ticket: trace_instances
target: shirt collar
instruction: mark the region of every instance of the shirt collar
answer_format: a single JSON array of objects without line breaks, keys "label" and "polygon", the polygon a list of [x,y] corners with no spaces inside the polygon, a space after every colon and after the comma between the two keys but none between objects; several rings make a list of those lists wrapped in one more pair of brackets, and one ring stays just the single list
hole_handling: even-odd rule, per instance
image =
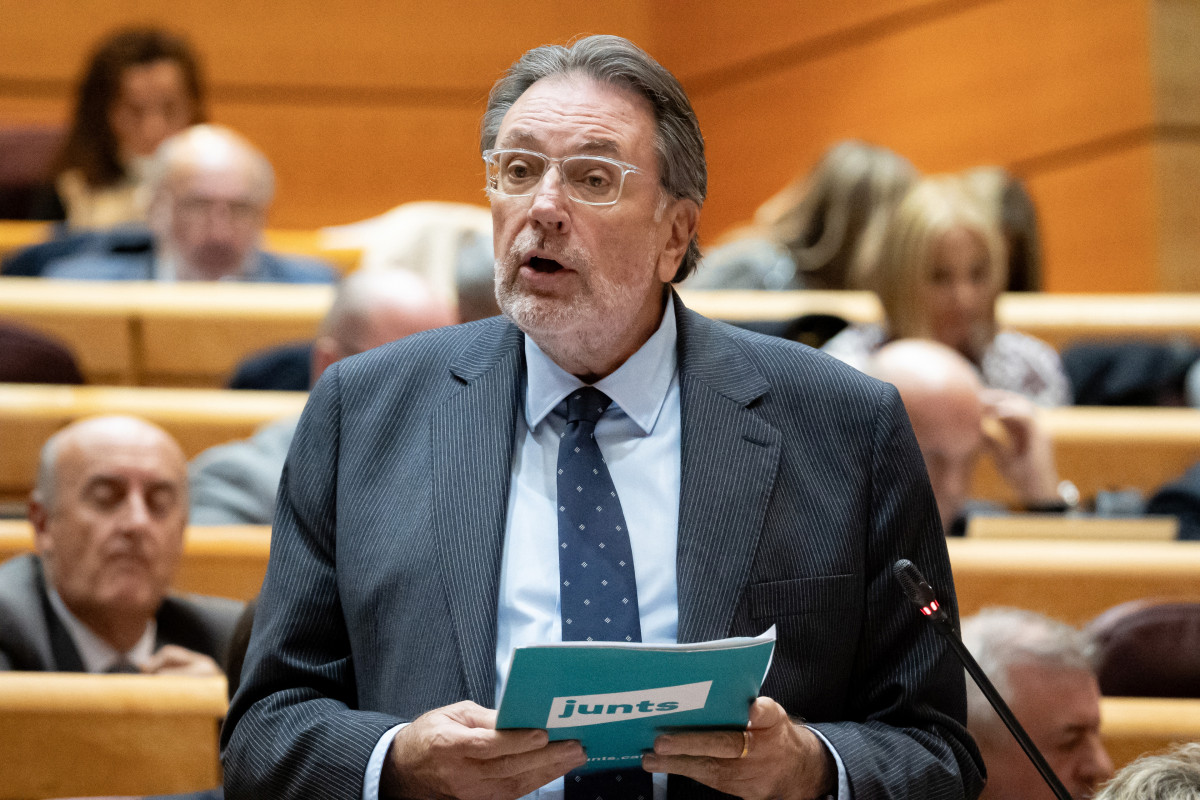
[{"label": "shirt collar", "polygon": [[66,629],[77,649],[85,670],[90,673],[103,673],[123,660],[135,666],[140,666],[147,662],[153,654],[156,635],[156,620],[150,619],[141,637],[129,651],[123,653],[114,648],[90,629],[70,611],[55,589],[47,582],[46,589],[51,607]]},{"label": "shirt collar", "polygon": [[[677,332],[674,304],[668,296],[660,325],[648,340],[616,370],[596,383],[595,387],[602,391],[647,434],[652,432],[677,368]],[[525,336],[525,352],[528,378],[525,407],[525,420],[531,431],[574,390],[585,384],[552,361],[529,336]]]}]

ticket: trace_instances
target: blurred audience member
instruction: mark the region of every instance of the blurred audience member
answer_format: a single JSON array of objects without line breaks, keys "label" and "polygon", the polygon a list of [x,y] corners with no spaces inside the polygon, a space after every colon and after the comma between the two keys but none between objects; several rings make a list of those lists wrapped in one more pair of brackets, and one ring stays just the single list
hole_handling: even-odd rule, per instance
[{"label": "blurred audience member", "polygon": [[165,138],[205,119],[202,76],[197,57],[185,40],[174,34],[151,27],[117,31],[101,42],[92,55],[80,81],[71,125],[54,167],[56,193],[48,193],[48,203],[34,214],[40,218],[65,219],[72,228],[104,228],[124,223],[145,221],[145,201],[142,190],[146,162]]},{"label": "blurred audience member", "polygon": [[186,461],[176,442],[163,430],[139,418],[113,416],[92,418],[73,423],[49,439],[43,449],[28,514],[34,529],[36,554],[19,556],[0,566],[0,669],[31,671],[131,672],[212,675],[221,674],[233,628],[242,606],[232,600],[168,595],[182,552],[187,506]]},{"label": "blurred audience member", "polygon": [[448,302],[457,305],[459,321],[466,322],[500,314],[494,291],[494,262],[491,212],[487,207],[470,204],[435,201],[420,201],[403,204],[371,219],[321,229],[322,244],[333,249],[358,249],[362,251],[360,269],[364,271],[403,269],[425,278],[436,292]]},{"label": "blurred audience member", "polygon": [[1000,475],[1016,495],[1024,510],[1059,511],[1066,505],[1060,495],[1052,442],[1038,420],[1036,407],[1026,399],[1010,392],[984,389],[975,367],[956,351],[937,342],[925,340],[901,340],[884,345],[871,356],[864,368],[870,375],[896,385],[910,419],[927,468],[945,531],[950,535],[961,535],[965,527],[971,481],[979,455],[988,453]]},{"label": "blurred audience member", "polygon": [[[320,329],[312,354],[312,379],[315,383],[330,363],[427,329],[454,324],[453,310],[420,278],[404,271],[358,272],[348,277],[339,288],[338,294]],[[191,464],[191,520],[193,524],[270,524],[274,515],[275,497],[285,458],[299,419],[292,417],[262,426],[252,438],[214,447],[198,455]]]},{"label": "blurred audience member", "polygon": [[973,168],[964,174],[964,180],[988,213],[994,217],[1005,239],[1008,270],[1007,291],[1036,291],[1041,289],[1041,250],[1036,209],[1032,197],[1019,179],[1000,166]]},{"label": "blurred audience member", "polygon": [[0,322],[0,383],[83,384],[84,380],[76,361],[68,348],[57,341],[38,332],[18,326]]},{"label": "blurred audience member", "polygon": [[896,203],[918,175],[908,160],[884,148],[852,140],[839,143],[827,151],[810,175],[798,178],[759,207],[752,223],[723,236],[725,243],[707,252],[696,274],[685,286],[697,289],[846,289],[863,283],[872,268],[873,245]]},{"label": "blurred audience member", "polygon": [[1162,515],[1175,516],[1179,521],[1179,538],[1185,540],[1200,540],[1200,463],[1196,463],[1179,478],[1158,489],[1146,504],[1145,513],[1149,515]]},{"label": "blurred audience member", "polygon": [[330,283],[337,277],[332,268],[315,260],[269,254],[258,249],[274,187],[274,173],[267,158],[239,134],[222,126],[197,125],[169,138],[160,147],[150,168],[147,185],[150,195],[149,223],[154,247],[146,252],[118,252],[111,249],[95,249],[48,265],[45,277],[96,280],[234,280],[300,283]]},{"label": "blurred audience member", "polygon": [[[1090,646],[1086,636],[1070,626],[1022,609],[990,608],[962,621],[963,641],[1074,799],[1091,798],[1097,787],[1112,775],[1113,766],[1100,737],[1100,692],[1089,661]],[[975,684],[967,680],[968,728],[982,752],[988,780],[979,800],[1053,800],[1054,795]]]},{"label": "blurred audience member", "polygon": [[1200,743],[1192,742],[1178,745],[1166,753],[1145,755],[1123,767],[1110,782],[1103,786],[1095,800],[1200,800]]},{"label": "blurred audience member", "polygon": [[885,316],[884,324],[853,324],[828,342],[825,351],[861,369],[869,354],[890,340],[904,338],[928,338],[954,348],[980,369],[985,386],[1013,391],[1047,407],[1070,403],[1070,390],[1059,355],[1045,342],[1014,331],[997,329],[995,304],[1007,280],[1003,243],[999,232],[956,178],[925,178],[906,194],[893,214],[881,240],[879,254],[870,288],[879,296]]}]

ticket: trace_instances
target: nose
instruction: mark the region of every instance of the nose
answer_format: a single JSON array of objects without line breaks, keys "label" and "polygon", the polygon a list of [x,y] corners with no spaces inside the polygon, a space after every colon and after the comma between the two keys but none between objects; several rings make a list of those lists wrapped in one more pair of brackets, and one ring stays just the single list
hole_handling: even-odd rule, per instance
[{"label": "nose", "polygon": [[122,520],[124,529],[128,532],[134,532],[146,529],[152,521],[152,515],[143,492],[134,490],[127,494],[125,504],[125,513]]},{"label": "nose", "polygon": [[570,228],[570,217],[568,211],[568,205],[571,201],[566,195],[560,168],[556,165],[550,165],[536,188],[529,211],[529,218],[535,225],[549,232],[566,233]]},{"label": "nose", "polygon": [[1113,775],[1114,767],[1099,735],[1095,734],[1089,737],[1089,744],[1081,758],[1078,770],[1079,778],[1093,789]]}]

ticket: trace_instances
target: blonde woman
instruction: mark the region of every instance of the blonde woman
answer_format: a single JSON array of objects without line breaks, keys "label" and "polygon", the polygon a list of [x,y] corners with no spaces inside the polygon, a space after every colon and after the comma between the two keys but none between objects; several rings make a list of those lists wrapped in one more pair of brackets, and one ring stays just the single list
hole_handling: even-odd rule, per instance
[{"label": "blonde woman", "polygon": [[1045,407],[1070,403],[1070,388],[1058,354],[1048,344],[1019,332],[997,328],[994,304],[1008,280],[1004,242],[994,221],[983,211],[957,177],[936,177],[920,181],[901,199],[879,243],[878,257],[868,286],[878,294],[886,316],[882,324],[852,325],[830,340],[823,349],[842,360],[861,367],[873,351],[892,339],[917,338],[933,339],[957,350],[977,367],[986,386],[1016,392]]},{"label": "blonde woman", "polygon": [[849,139],[831,147],[810,174],[793,181],[759,207],[752,222],[729,233],[720,245],[706,254],[695,277],[686,284],[691,289],[849,289],[861,281],[873,236],[880,230],[898,200],[918,176],[908,160],[884,148]]}]

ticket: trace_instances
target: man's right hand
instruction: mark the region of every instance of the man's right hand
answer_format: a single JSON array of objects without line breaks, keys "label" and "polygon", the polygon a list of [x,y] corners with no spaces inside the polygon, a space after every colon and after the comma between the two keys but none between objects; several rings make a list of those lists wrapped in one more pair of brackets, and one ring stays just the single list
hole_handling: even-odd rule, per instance
[{"label": "man's right hand", "polygon": [[578,741],[548,742],[547,731],[535,729],[496,731],[495,726],[497,712],[468,701],[464,701],[427,712],[398,732],[390,747],[381,778],[380,796],[390,798],[455,798],[466,800],[518,798],[584,764],[587,759]]}]

